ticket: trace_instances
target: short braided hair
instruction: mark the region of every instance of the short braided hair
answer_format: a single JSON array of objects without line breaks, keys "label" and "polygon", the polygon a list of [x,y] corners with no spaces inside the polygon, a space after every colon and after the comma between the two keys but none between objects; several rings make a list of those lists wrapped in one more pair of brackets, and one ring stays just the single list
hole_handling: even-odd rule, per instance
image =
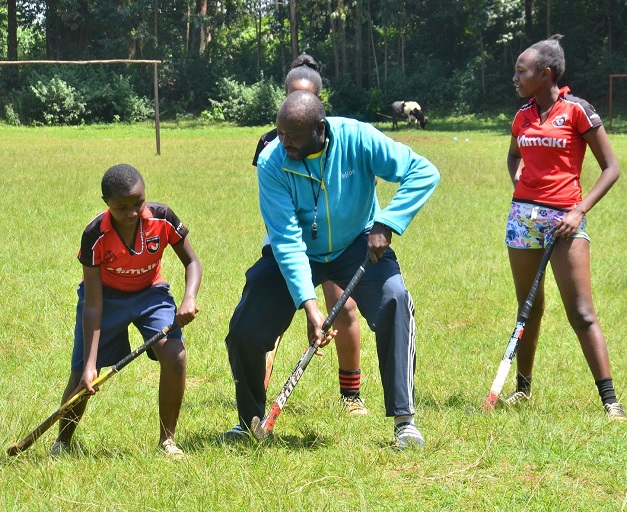
[{"label": "short braided hair", "polygon": [[105,199],[127,195],[138,182],[144,183],[142,176],[136,168],[128,164],[118,164],[109,168],[105,173],[102,179],[101,184],[102,197]]},{"label": "short braided hair", "polygon": [[565,71],[565,56],[560,41],[564,36],[560,34],[555,34],[547,39],[536,43],[528,48],[536,52],[536,58],[535,58],[537,69],[540,70],[548,67],[551,71],[555,82],[558,82],[562,77]]}]

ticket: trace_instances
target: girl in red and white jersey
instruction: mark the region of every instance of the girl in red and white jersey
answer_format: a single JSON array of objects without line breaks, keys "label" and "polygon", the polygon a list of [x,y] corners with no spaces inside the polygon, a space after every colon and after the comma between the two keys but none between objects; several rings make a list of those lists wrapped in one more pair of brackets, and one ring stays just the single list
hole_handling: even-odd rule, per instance
[{"label": "girl in red and white jersey", "polygon": [[[513,81],[519,96],[532,98],[514,117],[507,164],[514,186],[512,205],[507,223],[506,239],[519,310],[523,307],[543,254],[546,241],[553,236],[559,237],[551,257],[551,265],[569,321],[577,336],[599,392],[605,410],[610,420],[627,421],[627,415],[617,399],[612,380],[607,345],[596,315],[591,292],[589,237],[586,231],[586,214],[610,189],[619,177],[619,166],[600,118],[593,107],[586,101],[571,95],[568,87],[559,88],[558,83],[565,70],[564,52],[559,42],[563,36],[555,35],[530,47],[517,58]],[[517,390],[504,400],[510,406],[531,399],[532,372],[545,302],[543,280],[522,336],[517,354]],[[599,178],[586,196],[581,192],[580,177],[586,147],[590,148],[601,170]]]}]

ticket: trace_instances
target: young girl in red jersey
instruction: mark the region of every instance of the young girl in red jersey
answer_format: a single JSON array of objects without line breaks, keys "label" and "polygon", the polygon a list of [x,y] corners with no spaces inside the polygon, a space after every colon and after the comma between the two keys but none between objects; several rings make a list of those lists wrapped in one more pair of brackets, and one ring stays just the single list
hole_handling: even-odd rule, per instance
[{"label": "young girl in red jersey", "polygon": [[[83,280],[79,286],[71,373],[61,401],[65,403],[74,393],[85,387],[91,394],[96,391],[91,385],[103,367],[112,366],[130,353],[128,327],[133,322],[146,340],[176,320],[177,327],[147,351],[150,358],[159,361],[161,369],[159,389],[160,449],[168,456],[178,458],[184,454],[174,441],[174,434],[184,394],[186,374],[186,357],[181,328],[191,322],[198,312],[196,297],[202,277],[202,266],[187,237],[188,230],[171,209],[161,203],[146,203],[144,182],[139,172],[131,165],[119,164],[108,169],[101,180],[102,198],[109,208],[90,222],[83,233],[78,259],[83,265]],[[161,258],[168,245],[172,246],[185,269],[185,294],[177,310],[168,283],[161,277]],[[58,437],[49,453],[57,455],[67,450],[73,434],[85,410],[86,400],[78,404],[60,420]]]},{"label": "young girl in red jersey", "polygon": [[[571,95],[568,87],[559,88],[558,83],[565,70],[564,52],[559,42],[563,36],[555,35],[530,47],[517,58],[513,81],[519,96],[533,98],[515,115],[507,163],[514,186],[513,200],[507,224],[506,240],[519,309],[523,306],[541,259],[547,237],[559,236],[551,258],[551,265],[569,321],[578,338],[584,355],[593,376],[606,413],[610,420],[627,421],[624,409],[617,400],[612,381],[607,345],[596,315],[591,292],[589,237],[586,231],[586,214],[610,189],[619,177],[619,166],[601,121],[594,108],[585,100]],[[517,355],[517,390],[504,400],[511,405],[531,399],[532,372],[545,302],[543,281],[521,339]],[[586,147],[590,148],[601,170],[600,176],[590,191],[584,197],[579,183]]]}]

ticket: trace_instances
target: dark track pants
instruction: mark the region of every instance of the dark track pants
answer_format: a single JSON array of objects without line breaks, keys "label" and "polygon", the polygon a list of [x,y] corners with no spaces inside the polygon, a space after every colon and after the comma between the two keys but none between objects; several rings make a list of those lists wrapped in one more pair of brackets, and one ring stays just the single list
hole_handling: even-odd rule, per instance
[{"label": "dark track pants", "polygon": [[[235,380],[236,394],[240,425],[248,427],[254,415],[263,418],[265,413],[266,395],[264,384],[266,352],[271,351],[278,336],[283,334],[290,325],[296,310],[282,274],[269,246],[262,250],[262,256],[246,273],[246,281],[241,298],[232,316],[226,341],[231,369]],[[415,329],[413,300],[405,287],[395,253],[390,247],[379,262],[369,267],[351,295],[375,335],[387,417],[414,413]],[[362,234],[337,259],[327,263],[310,262],[314,286],[330,279],[344,289],[367,254],[367,234]]]}]

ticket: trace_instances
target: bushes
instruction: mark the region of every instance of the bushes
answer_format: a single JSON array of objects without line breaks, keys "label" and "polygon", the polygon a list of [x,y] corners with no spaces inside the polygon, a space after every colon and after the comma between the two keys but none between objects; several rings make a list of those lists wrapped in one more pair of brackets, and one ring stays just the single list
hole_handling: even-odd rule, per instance
[{"label": "bushes", "polygon": [[66,125],[99,122],[134,122],[143,121],[154,116],[153,100],[136,92],[136,87],[133,83],[133,71],[127,74],[115,73],[113,69],[59,67],[33,68],[22,70],[18,82],[11,93],[0,99],[0,113],[6,122],[13,125],[22,123],[27,124]]},{"label": "bushes", "polygon": [[272,81],[263,79],[249,86],[228,78],[222,78],[217,85],[218,99],[209,98],[209,108],[202,112],[201,117],[206,120],[222,120],[231,121],[240,125],[249,126],[269,124],[275,121],[277,111],[285,96],[283,89]]},{"label": "bushes", "polygon": [[29,86],[35,98],[40,104],[39,108],[35,109],[36,116],[35,120],[48,125],[69,124],[79,124],[85,121],[83,117],[86,111],[85,105],[82,95],[71,86],[59,78],[54,77],[46,84],[39,80],[35,86]]}]

